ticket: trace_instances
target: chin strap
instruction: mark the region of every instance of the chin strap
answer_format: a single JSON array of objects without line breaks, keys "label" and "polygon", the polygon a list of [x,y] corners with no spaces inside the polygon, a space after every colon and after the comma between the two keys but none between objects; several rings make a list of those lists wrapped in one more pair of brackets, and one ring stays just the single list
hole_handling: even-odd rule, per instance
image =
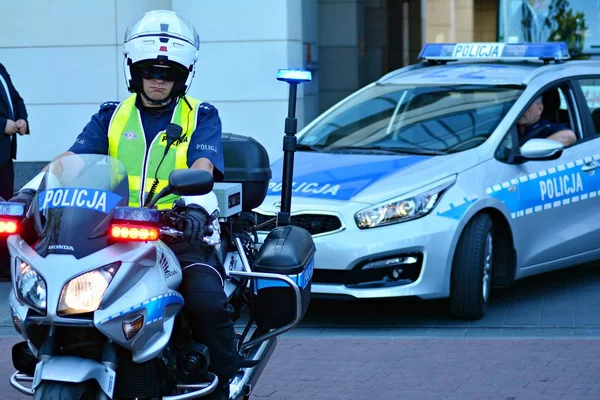
[{"label": "chin strap", "polygon": [[142,89],[140,93],[141,93],[143,97],[147,100],[149,104],[154,105],[158,105],[165,106],[169,104],[173,101],[173,99],[170,95],[164,99],[159,101],[153,100],[147,96],[144,90]]}]

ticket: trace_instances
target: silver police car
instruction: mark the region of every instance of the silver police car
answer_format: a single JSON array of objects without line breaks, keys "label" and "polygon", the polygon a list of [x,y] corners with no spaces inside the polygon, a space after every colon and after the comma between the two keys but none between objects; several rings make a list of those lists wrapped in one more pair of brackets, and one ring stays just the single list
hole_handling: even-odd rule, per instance
[{"label": "silver police car", "polygon": [[[600,65],[600,61],[572,59],[564,43],[457,43],[425,45],[420,54],[420,63],[390,73],[338,103],[298,133],[298,151],[295,156],[292,208],[292,223],[311,231],[317,246],[312,293],[365,298],[416,296],[424,299],[449,298],[450,313],[459,318],[476,319],[486,314],[492,286],[506,286],[518,279],[600,258]],[[265,233],[274,226],[281,193],[282,159],[272,163],[273,176],[265,202],[256,210]]]}]

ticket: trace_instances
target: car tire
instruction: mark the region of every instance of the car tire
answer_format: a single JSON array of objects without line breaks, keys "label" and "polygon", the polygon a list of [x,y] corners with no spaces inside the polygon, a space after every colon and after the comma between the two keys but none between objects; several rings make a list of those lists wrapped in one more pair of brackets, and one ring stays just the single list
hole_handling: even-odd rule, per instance
[{"label": "car tire", "polygon": [[485,315],[487,311],[491,288],[493,259],[494,236],[492,218],[487,214],[483,213],[475,216],[466,226],[459,240],[453,260],[452,266],[450,288],[450,312],[453,316],[463,319],[474,320],[479,319]]}]

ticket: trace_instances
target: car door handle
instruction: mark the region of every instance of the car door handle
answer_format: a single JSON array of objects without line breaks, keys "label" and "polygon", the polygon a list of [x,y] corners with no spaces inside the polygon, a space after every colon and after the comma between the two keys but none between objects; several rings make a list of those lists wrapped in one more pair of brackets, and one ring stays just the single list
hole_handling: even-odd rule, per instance
[{"label": "car door handle", "polygon": [[593,170],[599,167],[600,167],[600,164],[595,161],[590,161],[592,162],[587,163],[582,166],[582,171],[588,171]]}]

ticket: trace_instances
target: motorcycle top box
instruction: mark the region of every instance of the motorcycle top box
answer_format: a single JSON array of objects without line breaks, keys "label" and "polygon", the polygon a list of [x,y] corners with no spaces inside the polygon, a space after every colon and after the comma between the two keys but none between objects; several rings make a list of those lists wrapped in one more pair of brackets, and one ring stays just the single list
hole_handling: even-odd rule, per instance
[{"label": "motorcycle top box", "polygon": [[228,133],[222,133],[222,142],[224,158],[224,165],[225,169],[223,182],[240,183],[242,186],[242,210],[247,212],[259,206],[264,200],[266,196],[269,182],[272,176],[269,158],[267,151],[261,144],[251,137]]},{"label": "motorcycle top box", "polygon": [[[302,299],[301,318],[306,313],[309,303],[316,247],[309,232],[297,226],[290,225],[278,227],[269,233],[260,249],[252,267],[253,271],[285,275],[294,281],[300,290]],[[259,279],[253,282],[252,305],[253,318],[258,326],[269,329],[280,328],[292,322],[296,317],[296,303],[294,293],[286,283],[280,281],[267,279]]]}]

